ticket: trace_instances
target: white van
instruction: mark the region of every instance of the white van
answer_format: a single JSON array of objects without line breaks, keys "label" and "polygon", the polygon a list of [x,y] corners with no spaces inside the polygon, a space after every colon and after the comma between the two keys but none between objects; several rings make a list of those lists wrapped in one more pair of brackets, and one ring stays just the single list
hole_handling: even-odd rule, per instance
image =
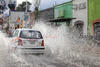
[{"label": "white van", "polygon": [[13,34],[12,43],[13,46],[12,47],[14,48],[14,52],[23,53],[40,53],[38,54],[42,53],[43,55],[44,51],[45,48],[44,45],[45,47],[44,42],[42,35],[40,31],[38,31],[31,29],[16,29]]}]

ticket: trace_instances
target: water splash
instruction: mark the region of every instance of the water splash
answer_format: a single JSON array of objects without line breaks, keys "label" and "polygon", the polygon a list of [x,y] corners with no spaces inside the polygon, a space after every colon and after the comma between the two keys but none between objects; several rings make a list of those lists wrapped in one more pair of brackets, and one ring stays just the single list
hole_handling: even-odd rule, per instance
[{"label": "water splash", "polygon": [[51,53],[47,52],[45,53],[48,53],[50,56],[51,54],[52,53],[52,55],[66,63],[75,64],[80,67],[84,66],[86,63],[86,66],[85,67],[87,66],[88,67],[89,64],[95,64],[99,65],[96,63],[97,61],[100,62],[100,61],[99,55],[100,56],[99,52],[100,54],[99,50],[100,48],[97,46],[92,45],[93,43],[91,39],[83,38],[79,38],[75,36],[74,32],[70,32],[70,30],[66,25],[62,25],[58,27],[54,27],[49,25],[46,25],[46,22],[45,22],[39,21],[41,22],[36,23],[36,25],[32,28],[38,30],[42,32],[44,38],[45,44],[46,45],[50,48],[51,52]]},{"label": "water splash", "polygon": [[[21,67],[19,66],[24,67],[26,66],[29,67],[28,63],[22,58],[17,56],[15,56],[17,55],[11,52],[13,51],[10,51],[11,45],[11,38],[6,37],[6,34],[1,32],[0,33],[0,67]],[[19,62],[20,62],[20,63],[19,64]]]},{"label": "water splash", "polygon": [[4,34],[1,32],[0,33],[0,67],[5,67],[5,66],[7,62],[6,60],[9,58],[8,50],[7,41],[5,38]]},{"label": "water splash", "polygon": [[[99,50],[100,48],[96,46],[90,45],[93,43],[92,40],[89,40],[85,38],[77,38],[74,33],[70,32],[70,30],[66,25],[62,25],[58,27],[51,26],[44,23],[44,22],[41,21],[37,23],[33,26],[33,30],[34,29],[41,31],[44,38],[45,44],[46,46],[45,55],[39,57],[33,56],[26,56],[29,58],[25,58],[28,59],[30,61],[31,58],[32,60],[32,62],[28,63],[26,61],[24,57],[23,59],[24,56],[20,57],[18,57],[14,54],[12,54],[15,59],[19,59],[16,61],[20,62],[19,61],[23,63],[25,63],[26,66],[29,65],[31,66],[33,63],[35,67],[52,67],[56,65],[51,66],[53,65],[48,65],[48,63],[55,62],[57,61],[54,61],[58,59],[60,60],[66,64],[70,64],[75,65],[78,67],[93,67],[91,66],[95,67],[96,65],[100,65],[100,60],[99,55],[100,57]],[[8,48],[10,45],[9,40],[10,42],[10,38],[5,37],[5,34],[4,34],[0,32],[0,48],[1,46],[0,53],[0,61],[1,65],[0,67],[5,67],[7,59],[5,61],[5,57],[8,57],[9,59],[10,56],[8,52]],[[21,66],[19,65],[14,65],[17,66]]]}]

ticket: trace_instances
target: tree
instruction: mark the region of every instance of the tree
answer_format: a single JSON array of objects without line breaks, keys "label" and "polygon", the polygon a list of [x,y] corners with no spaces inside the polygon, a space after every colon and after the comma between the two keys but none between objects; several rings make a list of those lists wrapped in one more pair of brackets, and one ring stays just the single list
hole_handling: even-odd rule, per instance
[{"label": "tree", "polygon": [[25,11],[26,9],[26,7],[27,6],[27,10],[28,12],[31,4],[31,3],[27,1],[27,4],[26,6],[26,0],[25,2],[24,0],[24,3],[23,1],[21,5],[20,3],[16,9],[16,11]]}]

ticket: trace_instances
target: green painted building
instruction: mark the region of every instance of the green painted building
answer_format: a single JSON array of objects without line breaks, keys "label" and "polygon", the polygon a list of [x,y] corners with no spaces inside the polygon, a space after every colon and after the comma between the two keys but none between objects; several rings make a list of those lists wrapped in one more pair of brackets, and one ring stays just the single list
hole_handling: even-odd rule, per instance
[{"label": "green painted building", "polygon": [[66,2],[62,4],[56,5],[54,8],[54,19],[63,18],[72,18],[72,1],[68,2]]},{"label": "green painted building", "polygon": [[[82,19],[87,21],[84,22],[84,33],[86,29],[87,30],[89,35],[95,36],[96,38],[100,37],[100,0],[93,0],[79,1],[81,0],[77,1],[78,2],[74,1],[66,2],[65,3],[57,5],[54,7],[54,19],[63,18],[73,18],[73,17],[77,19],[75,20],[80,20],[79,18],[81,18],[81,19],[84,18]],[[72,7],[75,7],[72,5],[79,5],[76,3],[80,3],[78,4],[82,6],[79,7],[80,10],[74,11],[74,13]],[[84,7],[88,7],[86,8],[82,10],[83,9],[80,9]],[[62,21],[61,24],[63,23]],[[83,14],[82,12],[83,10]],[[76,17],[80,17],[78,18]],[[87,16],[84,16],[85,15]]]},{"label": "green painted building", "polygon": [[99,36],[100,38],[100,0],[88,0],[88,31],[90,35],[95,35],[93,36],[97,37]]}]

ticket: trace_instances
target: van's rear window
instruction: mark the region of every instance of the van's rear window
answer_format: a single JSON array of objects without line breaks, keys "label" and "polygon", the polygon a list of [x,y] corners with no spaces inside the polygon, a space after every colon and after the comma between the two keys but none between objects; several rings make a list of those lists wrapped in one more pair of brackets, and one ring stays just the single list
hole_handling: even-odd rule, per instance
[{"label": "van's rear window", "polygon": [[21,38],[30,39],[42,39],[43,38],[40,32],[39,31],[27,30],[23,30],[22,32],[21,30],[20,36]]}]

